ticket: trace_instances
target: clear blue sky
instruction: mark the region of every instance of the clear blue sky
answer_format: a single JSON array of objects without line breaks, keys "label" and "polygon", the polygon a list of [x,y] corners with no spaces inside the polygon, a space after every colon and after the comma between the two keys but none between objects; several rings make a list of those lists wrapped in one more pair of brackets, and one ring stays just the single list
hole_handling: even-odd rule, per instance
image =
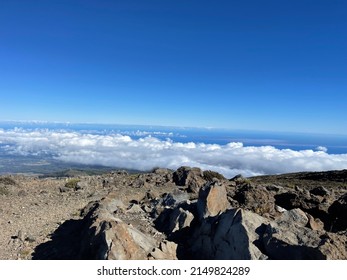
[{"label": "clear blue sky", "polygon": [[321,132],[326,133],[347,133],[347,1],[341,0],[251,0],[223,0],[217,1],[191,0],[97,0],[93,1],[83,0],[38,0],[32,1],[0,0],[0,120],[31,120],[197,126],[283,131]]}]

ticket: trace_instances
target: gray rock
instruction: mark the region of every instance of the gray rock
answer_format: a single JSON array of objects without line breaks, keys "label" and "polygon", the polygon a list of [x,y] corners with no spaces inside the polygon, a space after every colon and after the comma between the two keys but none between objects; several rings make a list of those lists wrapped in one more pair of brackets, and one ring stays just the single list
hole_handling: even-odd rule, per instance
[{"label": "gray rock", "polygon": [[295,224],[299,226],[304,227],[307,225],[309,220],[306,214],[300,209],[291,209],[293,210],[283,212],[283,214],[275,221],[279,224],[287,224],[285,225]]},{"label": "gray rock", "polygon": [[275,200],[273,194],[263,187],[259,186],[254,186],[246,184],[238,188],[233,198],[234,199],[239,202],[239,205],[246,209],[261,215],[268,214],[275,214]]},{"label": "gray rock", "polygon": [[164,241],[160,243],[159,247],[154,249],[150,254],[150,257],[156,260],[177,260],[177,245],[176,243],[165,240]]},{"label": "gray rock", "polygon": [[221,216],[213,239],[213,246],[215,249],[214,259],[234,259],[243,260],[266,259],[266,257],[255,244],[260,239],[259,232],[261,232],[262,226],[264,223],[268,223],[266,219],[256,214],[246,210],[238,209],[228,211]]},{"label": "gray rock", "polygon": [[84,220],[85,227],[82,231],[83,233],[80,251],[80,259],[99,259],[120,260],[143,259],[147,259],[148,254],[155,248],[157,247],[157,240],[152,237],[149,232],[143,232],[136,228],[131,224],[126,223],[117,216],[119,208],[122,204],[119,200],[115,199],[116,195],[115,193],[110,193],[109,195],[97,203],[91,204],[83,211],[84,215]]},{"label": "gray rock", "polygon": [[306,214],[301,209],[293,209],[282,214],[282,215],[278,220],[271,222],[266,228],[263,238],[263,242],[265,254],[269,256],[270,259],[281,259],[279,260],[294,259],[300,260],[309,259],[335,259],[337,255],[342,256],[341,252],[341,248],[345,247],[344,243],[335,236],[328,237],[327,235],[322,234],[322,231],[311,230],[305,226],[309,220]]},{"label": "gray rock", "polygon": [[308,224],[307,225],[310,229],[319,231],[323,231],[324,229],[324,224],[320,219],[316,218],[315,218],[311,215],[310,214],[306,214],[309,220]]},{"label": "gray rock", "polygon": [[189,227],[194,218],[193,214],[186,210],[181,209],[183,208],[178,207],[171,213],[169,223],[169,232],[171,232],[172,233],[183,229]]},{"label": "gray rock", "polygon": [[197,204],[198,214],[200,218],[214,217],[226,211],[230,206],[227,197],[227,193],[226,189],[224,185],[217,182],[214,182],[208,185],[207,185],[200,189],[199,196]]},{"label": "gray rock", "polygon": [[199,190],[206,182],[204,178],[202,170],[199,168],[195,168],[187,167],[183,166],[176,170],[173,174],[173,180],[176,185],[181,186],[185,186],[189,192],[197,194]]},{"label": "gray rock", "polygon": [[267,220],[259,215],[246,210],[238,209],[231,209],[233,210],[228,210],[212,221],[210,219],[201,221],[200,226],[196,228],[190,241],[190,247],[191,255],[196,259],[231,259],[238,260],[265,259],[267,258],[255,244],[261,244],[260,240],[262,231]]},{"label": "gray rock", "polygon": [[141,207],[137,204],[131,204],[126,211],[126,213],[133,214],[139,214],[144,212]]}]

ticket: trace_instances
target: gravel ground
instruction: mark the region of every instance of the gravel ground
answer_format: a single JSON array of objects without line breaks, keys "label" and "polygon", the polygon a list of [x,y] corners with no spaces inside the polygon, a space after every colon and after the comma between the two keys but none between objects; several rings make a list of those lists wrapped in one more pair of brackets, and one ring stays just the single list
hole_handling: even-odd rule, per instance
[{"label": "gravel ground", "polygon": [[36,246],[50,240],[50,236],[59,226],[63,222],[70,219],[79,219],[79,211],[89,202],[98,198],[95,196],[104,196],[107,192],[101,188],[97,188],[100,190],[96,195],[95,191],[85,192],[79,192],[73,191],[61,192],[60,188],[64,187],[67,179],[39,179],[36,177],[18,176],[0,177],[0,260],[31,259]]}]

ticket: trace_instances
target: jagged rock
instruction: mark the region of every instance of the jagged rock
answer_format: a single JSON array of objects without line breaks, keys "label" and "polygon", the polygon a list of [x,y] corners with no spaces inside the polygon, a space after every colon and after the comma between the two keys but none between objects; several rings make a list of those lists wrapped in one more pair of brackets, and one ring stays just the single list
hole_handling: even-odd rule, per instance
[{"label": "jagged rock", "polygon": [[333,231],[342,231],[347,229],[347,193],[343,195],[332,204],[328,210],[332,217],[333,221]]},{"label": "jagged rock", "polygon": [[143,234],[143,233],[119,220],[120,221],[109,221],[105,229],[104,222],[100,223],[96,230],[95,239],[91,239],[91,245],[93,248],[93,244],[98,244],[98,254],[96,259],[123,260],[133,260],[146,259],[148,254],[152,251],[156,244],[155,239]]},{"label": "jagged rock", "polygon": [[194,218],[193,214],[187,210],[184,210],[180,207],[176,207],[172,213],[171,213],[169,221],[169,232],[173,233],[184,228],[189,227]]},{"label": "jagged rock", "polygon": [[290,192],[286,192],[276,195],[275,196],[275,200],[276,204],[284,208],[289,210],[299,208],[308,213],[314,217],[320,219],[324,224],[324,228],[328,231],[331,227],[331,223],[332,221],[328,211],[330,205],[329,201],[322,201],[323,197],[311,196],[309,192],[296,193],[292,191],[288,191]]},{"label": "jagged rock", "polygon": [[319,247],[320,251],[326,256],[326,259],[333,260],[347,260],[347,238],[346,234],[344,235],[340,235],[333,233],[326,232],[325,235],[320,236],[321,238],[321,243]]},{"label": "jagged rock", "polygon": [[262,215],[267,214],[275,214],[275,201],[274,197],[266,188],[259,186],[254,186],[246,184],[240,187],[236,192],[233,198],[240,203],[239,205],[258,214]]},{"label": "jagged rock", "polygon": [[[303,211],[299,209],[293,209],[282,214],[282,216],[275,221],[270,222],[267,226],[263,238],[264,252],[271,259],[302,259],[332,259],[336,258],[336,255],[342,255],[338,253],[341,249],[340,246],[345,246],[341,241],[334,243],[333,240],[338,241],[338,237],[329,238],[320,231],[311,230],[305,226],[309,219]],[[327,241],[330,245],[324,245]]]},{"label": "jagged rock", "polygon": [[168,175],[168,174],[172,175],[172,171],[170,169],[164,168],[157,168],[153,170],[153,173],[159,175]]},{"label": "jagged rock", "polygon": [[[76,187],[67,188],[68,193],[59,193],[59,187],[70,181],[65,178],[45,179],[15,176],[16,185],[11,185],[12,180],[4,179],[0,180],[0,194],[3,186],[9,194],[0,195],[2,234],[0,240],[0,255],[6,258],[18,256],[19,248],[28,248],[33,251],[32,258],[37,259],[298,259],[347,259],[347,230],[346,211],[347,199],[345,179],[347,172],[338,172],[339,176],[336,181],[327,181],[328,177],[333,180],[336,172],[326,174],[290,174],[281,176],[279,181],[275,175],[250,178],[239,176],[230,180],[220,178],[212,171],[203,172],[197,168],[181,167],[175,172],[164,169],[157,169],[150,173],[130,174],[107,174],[91,176],[80,175],[72,181],[77,183]],[[322,178],[320,182],[311,181],[312,178]],[[302,175],[310,180],[300,182]],[[27,195],[16,195],[25,190]],[[19,230],[31,235],[22,234]]]},{"label": "jagged rock", "polygon": [[307,225],[310,229],[315,230],[323,231],[324,229],[324,224],[320,219],[316,218],[315,219],[312,215],[308,214],[307,213],[308,220],[309,218],[308,224],[309,225]]},{"label": "jagged rock", "polygon": [[283,187],[282,186],[274,185],[267,185],[266,188],[266,190],[277,193],[283,190]]},{"label": "jagged rock", "polygon": [[234,181],[235,182],[240,183],[245,181],[245,178],[240,174],[237,175],[230,179],[230,181]]},{"label": "jagged rock", "polygon": [[25,240],[25,233],[21,230],[19,230],[17,236],[18,240],[20,240],[22,242],[26,241]]},{"label": "jagged rock", "polygon": [[162,198],[162,206],[174,206],[176,203],[176,201],[172,194],[164,194],[164,196]]},{"label": "jagged rock", "polygon": [[219,216],[217,220],[211,221],[207,220],[203,220],[200,225],[194,232],[190,241],[190,252],[192,258],[199,259],[266,259],[266,257],[255,244],[260,243],[259,241],[263,226],[267,221],[266,219],[256,214],[246,210],[238,209],[231,209],[233,210],[228,210]]},{"label": "jagged rock", "polygon": [[229,202],[228,202],[226,189],[224,185],[217,182],[214,182],[207,185],[200,189],[198,202],[197,203],[198,214],[200,218],[214,217],[227,210],[230,206]]},{"label": "jagged rock", "polygon": [[325,188],[321,186],[317,186],[319,187],[316,187],[311,190],[310,191],[311,194],[319,196],[326,196],[330,194],[330,192]]},{"label": "jagged rock", "polygon": [[147,183],[144,179],[143,181],[143,178],[138,178],[134,180],[131,184],[132,187],[136,188],[140,188],[147,187]]},{"label": "jagged rock", "polygon": [[199,190],[206,182],[206,180],[204,179],[202,170],[199,168],[195,168],[187,167],[183,166],[176,170],[173,174],[173,180],[175,184],[179,186],[183,186],[187,187],[187,190],[192,193],[198,194]]},{"label": "jagged rock", "polygon": [[104,206],[109,213],[115,213],[118,211],[125,211],[127,207],[125,205],[122,200],[118,199],[118,197],[117,193],[111,193],[109,194],[101,200],[101,204],[104,205]]},{"label": "jagged rock", "polygon": [[126,213],[132,214],[136,214],[143,213],[143,209],[137,204],[131,204],[126,211]]},{"label": "jagged rock", "polygon": [[279,225],[285,224],[287,225],[293,223],[299,226],[304,227],[306,226],[309,220],[309,219],[306,214],[302,210],[297,208],[298,209],[293,209],[289,211],[285,211],[276,221]]},{"label": "jagged rock", "polygon": [[119,202],[114,199],[115,194],[111,194],[98,203],[91,204],[85,211],[85,215],[84,222],[87,226],[81,231],[86,233],[82,236],[82,245],[80,249],[80,255],[82,259],[109,259],[116,260],[139,259],[147,259],[148,254],[157,246],[157,242],[153,237],[138,230],[131,225],[124,222],[115,215],[116,211],[119,207]]},{"label": "jagged rock", "polygon": [[287,210],[277,205],[275,205],[275,210],[280,213],[282,213],[286,211],[287,211]]},{"label": "jagged rock", "polygon": [[155,221],[156,228],[160,231],[165,233],[170,236],[174,233],[182,230],[186,228],[189,228],[194,218],[194,214],[192,213],[196,207],[196,202],[195,204],[189,201],[180,203],[173,208],[167,207],[163,209],[163,210]]},{"label": "jagged rock", "polygon": [[258,259],[265,259],[267,258],[256,245],[260,238],[259,234],[262,230],[264,223],[267,223],[267,220],[256,214],[246,210],[238,209],[230,210],[221,215],[215,234],[213,238],[213,243],[215,250],[214,258],[217,259]]},{"label": "jagged rock", "polygon": [[165,240],[164,241],[160,243],[159,248],[155,248],[150,254],[150,257],[156,260],[177,260],[177,245],[176,243]]}]

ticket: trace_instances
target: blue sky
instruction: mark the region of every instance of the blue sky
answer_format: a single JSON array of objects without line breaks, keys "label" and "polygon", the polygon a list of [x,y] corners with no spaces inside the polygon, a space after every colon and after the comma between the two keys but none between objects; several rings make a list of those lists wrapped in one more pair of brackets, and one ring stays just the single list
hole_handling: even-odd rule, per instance
[{"label": "blue sky", "polygon": [[181,0],[113,1],[109,0],[7,1],[0,0],[0,120],[31,120],[189,126],[281,131],[333,133],[347,134],[347,2],[343,0],[291,0],[197,1]]}]

